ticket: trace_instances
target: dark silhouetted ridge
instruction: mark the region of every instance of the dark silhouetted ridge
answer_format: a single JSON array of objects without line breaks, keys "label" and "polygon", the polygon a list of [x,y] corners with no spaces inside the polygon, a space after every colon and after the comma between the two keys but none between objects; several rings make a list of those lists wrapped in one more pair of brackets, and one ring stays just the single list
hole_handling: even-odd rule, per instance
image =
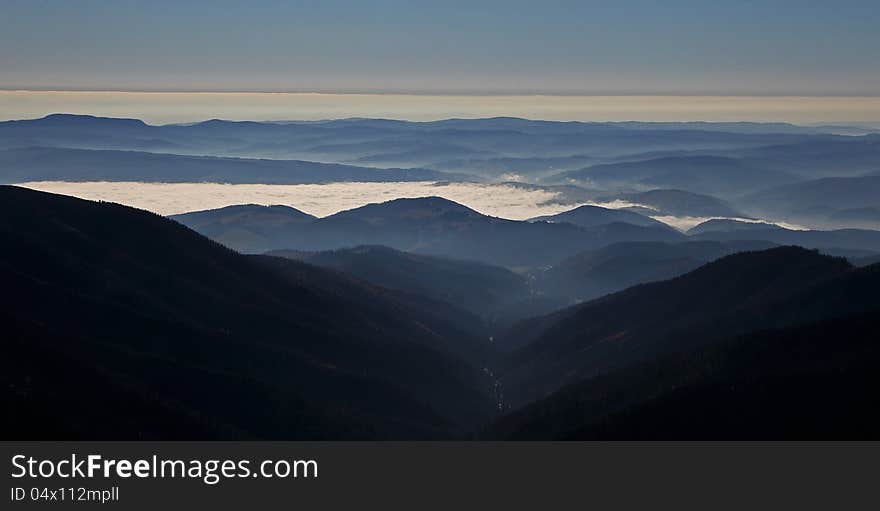
[{"label": "dark silhouetted ridge", "polygon": [[0,310],[6,327],[2,339],[3,407],[15,420],[4,423],[7,438],[195,439],[218,438],[311,439],[448,437],[474,427],[491,413],[487,382],[477,369],[483,340],[451,318],[452,309],[439,314],[423,300],[297,261],[262,256],[241,256],[169,219],[131,208],[5,186],[0,187],[0,234],[7,243],[0,255],[0,276],[5,286]]},{"label": "dark silhouetted ridge", "polygon": [[478,262],[466,261],[409,253],[374,245],[320,252],[273,251],[268,254],[298,259],[316,265],[342,271],[382,286],[422,295],[446,302],[488,318],[499,309],[507,304],[528,298],[530,290],[524,277],[506,269]]},{"label": "dark silhouetted ridge", "polygon": [[566,386],[547,398],[504,417],[487,430],[483,437],[495,439],[658,440],[757,440],[876,439],[880,420],[876,391],[880,382],[876,368],[880,360],[880,347],[876,335],[880,308],[865,314],[858,314],[803,326],[757,332],[733,338],[697,351],[672,354],[634,367],[615,371]]},{"label": "dark silhouetted ridge", "polygon": [[499,343],[510,347],[523,346],[512,354],[503,378],[513,401],[539,398],[567,383],[644,361],[666,353],[690,350],[722,338],[766,328],[781,328],[795,324],[864,311],[880,304],[880,297],[870,289],[880,283],[880,274],[871,267],[855,269],[846,260],[795,247],[781,247],[759,252],[744,252],[724,257],[674,279],[642,285],[520,324]]}]

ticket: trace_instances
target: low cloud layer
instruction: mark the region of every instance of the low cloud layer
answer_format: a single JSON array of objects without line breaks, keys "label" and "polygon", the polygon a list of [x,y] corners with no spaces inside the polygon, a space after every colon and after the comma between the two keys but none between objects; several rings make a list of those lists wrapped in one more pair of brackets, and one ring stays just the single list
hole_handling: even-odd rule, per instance
[{"label": "low cloud layer", "polygon": [[317,216],[325,216],[371,203],[382,202],[398,198],[440,196],[465,205],[487,215],[519,220],[562,212],[574,208],[577,204],[555,204],[556,193],[510,186],[461,183],[437,184],[429,182],[385,183],[346,183],[289,185],[194,183],[88,182],[68,182],[44,181],[23,183],[28,188],[94,200],[115,202],[167,215],[248,203],[267,205],[287,205]]},{"label": "low cloud layer", "polygon": [[[614,209],[643,205],[619,200],[601,203],[568,203],[557,192],[506,185],[489,184],[416,182],[384,183],[344,183],[288,185],[197,183],[88,182],[40,181],[20,184],[32,189],[89,199],[120,203],[164,215],[170,215],[240,204],[286,205],[320,217],[372,203],[384,202],[398,198],[440,196],[465,205],[486,215],[517,220],[555,214],[573,209],[584,204],[591,204]],[[716,217],[695,217],[653,216],[658,220],[684,231],[702,222]],[[785,227],[798,229],[802,227],[786,224]],[[737,218],[743,221],[757,221]]]}]

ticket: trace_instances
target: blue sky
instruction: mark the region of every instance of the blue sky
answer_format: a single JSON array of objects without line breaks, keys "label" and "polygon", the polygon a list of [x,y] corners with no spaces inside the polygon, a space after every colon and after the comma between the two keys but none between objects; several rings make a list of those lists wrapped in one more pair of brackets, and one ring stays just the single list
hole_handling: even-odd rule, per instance
[{"label": "blue sky", "polygon": [[706,94],[880,95],[880,9],[876,1],[739,1],[735,2],[653,1],[509,1],[430,2],[385,0],[363,1],[274,1],[268,0],[195,2],[154,0],[74,1],[0,0],[0,88],[101,90],[411,92],[457,93]]}]

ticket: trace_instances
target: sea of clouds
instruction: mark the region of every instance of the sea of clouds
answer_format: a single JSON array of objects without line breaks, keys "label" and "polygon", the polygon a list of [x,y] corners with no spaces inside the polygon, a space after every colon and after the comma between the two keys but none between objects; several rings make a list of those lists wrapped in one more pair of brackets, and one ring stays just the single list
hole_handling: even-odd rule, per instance
[{"label": "sea of clouds", "polygon": [[[622,201],[600,203],[572,203],[564,200],[554,191],[521,187],[503,184],[452,183],[419,182],[302,184],[296,185],[193,183],[85,182],[41,181],[19,184],[32,189],[89,199],[119,203],[165,215],[169,215],[239,204],[284,205],[321,217],[368,204],[403,198],[438,196],[460,203],[486,215],[517,220],[556,214],[586,204],[592,204],[615,209],[640,205]],[[658,216],[654,218],[684,231],[710,218],[708,217],[689,217]]]},{"label": "sea of clouds", "polygon": [[88,199],[115,202],[166,215],[216,208],[237,204],[286,205],[320,217],[372,203],[382,202],[398,198],[438,196],[463,204],[487,215],[520,220],[563,212],[578,205],[554,203],[557,193],[536,189],[524,189],[516,186],[464,183],[403,182],[383,183],[346,183],[279,185],[257,184],[105,182],[79,182],[41,181],[20,184],[29,188]]}]

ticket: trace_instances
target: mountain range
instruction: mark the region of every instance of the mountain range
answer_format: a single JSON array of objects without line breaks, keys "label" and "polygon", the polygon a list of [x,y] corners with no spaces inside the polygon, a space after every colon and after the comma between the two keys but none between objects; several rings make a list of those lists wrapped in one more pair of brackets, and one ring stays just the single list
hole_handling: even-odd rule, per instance
[{"label": "mountain range", "polygon": [[797,177],[785,172],[765,169],[735,158],[708,155],[698,156],[665,157],[639,161],[632,161],[594,165],[583,169],[559,173],[544,180],[555,183],[581,183],[593,188],[614,189],[637,187],[644,190],[666,188],[680,189],[694,193],[719,195],[725,197],[734,197],[738,195],[796,181]]},{"label": "mountain range", "polygon": [[1,429],[11,439],[315,440],[550,439],[590,440],[873,439],[880,425],[876,394],[880,305],[880,135],[867,128],[766,123],[599,123],[538,121],[506,117],[412,122],[387,119],[264,122],[213,120],[183,125],[151,125],[138,120],[55,114],[40,119],[0,122],[0,184],[39,181],[276,184],[439,182],[492,194],[496,190],[547,213],[525,221],[499,218],[441,197],[396,198],[316,217],[310,204],[239,205],[166,217],[124,206],[0,185],[0,277],[3,281],[0,400],[10,418]]},{"label": "mountain range", "polygon": [[574,204],[626,201],[633,212],[665,217],[738,218],[751,217],[800,225],[815,229],[880,228],[880,208],[871,193],[880,165],[880,135],[866,128],[837,126],[807,127],[778,123],[599,123],[539,121],[513,118],[457,119],[423,122],[371,119],[269,122],[212,120],[184,125],[149,125],[137,119],[103,118],[83,115],[53,114],[43,118],[0,122],[0,184],[39,181],[118,181],[277,184],[314,184],[348,182],[483,182],[495,184],[517,182],[550,192],[547,203]]},{"label": "mountain range", "polygon": [[156,182],[196,182],[289,184],[349,182],[467,181],[475,179],[467,175],[446,173],[424,169],[379,169],[304,161],[252,159],[206,156],[193,156],[147,152],[36,147],[0,150],[0,183],[15,183],[33,181],[133,181]]},{"label": "mountain range", "polygon": [[399,199],[344,211],[322,218],[316,218],[290,207],[236,206],[177,215],[172,218],[236,250],[251,253],[260,253],[271,250],[321,251],[364,245],[381,245],[407,252],[478,261],[512,268],[552,266],[580,252],[599,249],[615,243],[642,242],[680,243],[685,241],[756,242],[779,245],[798,245],[848,257],[868,256],[880,251],[880,231],[868,229],[798,230],[758,221],[718,218],[705,221],[682,233],[646,215],[627,209],[614,209],[586,205],[561,213],[525,221],[515,221],[486,216],[462,205],[439,197]]},{"label": "mountain range", "polygon": [[617,209],[612,209],[590,205],[584,205],[558,214],[533,218],[531,222],[569,223],[581,227],[590,228],[615,223],[625,223],[644,227],[669,228],[667,225],[644,215],[630,211]]},{"label": "mountain range", "polygon": [[739,202],[757,215],[768,216],[782,220],[799,221],[806,220],[812,224],[829,226],[834,228],[853,227],[880,228],[880,174],[851,177],[831,177],[805,181],[772,188],[742,198]]},{"label": "mountain range", "polygon": [[773,243],[762,241],[746,241],[725,243],[709,241],[687,241],[678,243],[650,242],[625,242],[612,244],[596,250],[576,254],[540,272],[536,272],[534,287],[546,295],[559,297],[570,303],[586,301],[619,291],[638,284],[669,279],[694,270],[708,262],[733,253],[771,248]]},{"label": "mountain range", "polygon": [[769,440],[864,439],[875,438],[880,421],[875,390],[879,384],[876,369],[880,358],[875,333],[879,326],[877,310],[867,314],[856,314],[802,326],[760,331],[724,340],[712,346],[694,351],[670,354],[653,361],[610,372],[566,386],[544,399],[502,417],[480,433],[479,438],[498,440],[725,440]]},{"label": "mountain range", "polygon": [[266,254],[300,260],[318,266],[343,272],[390,289],[394,289],[428,297],[457,306],[467,311],[489,318],[507,305],[530,299],[531,290],[526,277],[504,268],[483,263],[430,256],[404,252],[381,246],[358,246],[322,252],[301,252],[284,250],[272,251]]},{"label": "mountain range", "polygon": [[625,193],[604,197],[599,197],[598,201],[607,201],[620,200],[633,203],[644,212],[657,216],[704,217],[719,217],[744,218],[745,215],[728,202],[709,195],[695,193],[674,189],[656,189],[644,192]]},{"label": "mountain range", "polygon": [[499,372],[510,404],[514,406],[543,398],[569,384],[649,361],[670,354],[700,349],[723,339],[765,329],[780,328],[853,314],[866,313],[880,307],[880,297],[873,290],[880,282],[880,269],[877,265],[855,268],[845,260],[794,247],[781,247],[757,252],[743,252],[724,257],[674,279],[641,285],[545,316],[523,321],[498,341],[499,346],[513,351]]},{"label": "mountain range", "polygon": [[796,245],[810,248],[880,252],[880,231],[865,229],[842,229],[826,231],[818,230],[797,230],[760,222],[749,222],[713,219],[698,225],[688,231],[691,239],[728,242],[733,241],[761,240],[781,245]]},{"label": "mountain range", "polygon": [[[241,255],[169,219],[128,207],[4,186],[0,187],[0,231],[9,244],[0,254],[0,269],[5,287],[0,315],[5,323],[2,404],[16,420],[4,423],[6,438],[227,439],[386,439],[468,438],[517,439],[874,438],[878,421],[875,392],[878,351],[874,334],[880,306],[880,266],[867,261],[856,267],[844,259],[792,246],[766,248],[767,244],[706,242],[618,244],[572,258],[558,268],[586,268],[588,281],[625,286],[632,271],[657,268],[639,279],[670,279],[643,283],[549,313],[524,319],[504,332],[492,331],[475,310],[521,296],[540,294],[545,283],[534,274],[518,274],[496,267],[369,246],[315,253],[287,252],[276,255]],[[466,220],[476,213],[440,199],[381,203],[340,217],[357,225],[389,225],[450,214]],[[248,205],[225,213],[275,222],[316,222],[312,217],[289,209]],[[694,270],[674,263],[693,259]],[[103,406],[82,407],[83,399]]]},{"label": "mountain range", "polygon": [[[451,319],[458,311],[431,300],[374,286],[342,274],[282,258],[240,255],[170,220],[131,208],[4,186],[0,188],[0,231],[9,244],[0,256],[4,293],[2,298],[4,407],[17,420],[5,422],[6,438],[305,438],[443,438],[471,428],[491,415],[490,382],[481,370],[486,340],[468,328],[469,318]],[[83,399],[102,406],[82,406]]]},{"label": "mountain range", "polygon": [[[362,245],[382,245],[409,252],[479,261],[508,267],[537,266],[551,264],[571,254],[620,241],[678,241],[684,239],[683,235],[661,224],[648,227],[621,222],[607,223],[595,222],[592,227],[584,228],[565,222],[558,223],[516,221],[487,216],[452,201],[437,196],[411,199],[399,199],[340,212],[326,217],[304,222],[301,212],[289,212],[294,220],[287,222],[275,221],[268,225],[249,216],[242,219],[239,208],[228,208],[177,215],[172,218],[203,233],[207,233],[237,250],[248,252],[287,249],[311,251],[331,250]],[[599,208],[591,211],[600,215],[637,215]]]}]

